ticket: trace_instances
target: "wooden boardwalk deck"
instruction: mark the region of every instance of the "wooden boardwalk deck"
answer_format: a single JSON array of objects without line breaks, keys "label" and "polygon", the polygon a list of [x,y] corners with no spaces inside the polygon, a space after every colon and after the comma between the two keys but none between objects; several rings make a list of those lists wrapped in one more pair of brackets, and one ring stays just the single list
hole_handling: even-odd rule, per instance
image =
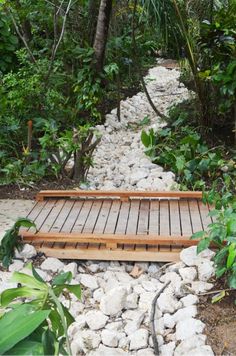
[{"label": "wooden boardwalk deck", "polygon": [[36,223],[38,230],[37,234],[33,229],[21,230],[24,242],[34,244],[38,251],[44,252],[47,256],[51,256],[66,259],[124,260],[145,261],[176,261],[179,257],[179,253],[183,247],[197,244],[189,238],[193,233],[206,228],[211,221],[209,215],[209,206],[202,204],[200,192],[122,192],[116,191],[112,192],[94,191],[41,191],[37,196],[37,202],[27,216]]}]

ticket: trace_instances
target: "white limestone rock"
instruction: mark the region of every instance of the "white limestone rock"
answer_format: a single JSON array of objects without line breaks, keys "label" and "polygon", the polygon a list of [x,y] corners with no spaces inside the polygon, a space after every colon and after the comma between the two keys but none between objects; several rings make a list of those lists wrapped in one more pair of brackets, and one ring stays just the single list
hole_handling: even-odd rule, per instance
[{"label": "white limestone rock", "polygon": [[199,280],[204,281],[208,281],[209,279],[215,275],[215,270],[213,261],[212,261],[205,259],[204,260],[199,263],[198,262],[197,268],[198,266],[198,274]]},{"label": "white limestone rock", "polygon": [[186,307],[197,304],[199,300],[199,299],[196,295],[190,294],[188,294],[188,295],[182,298],[181,298],[180,302],[181,301],[184,307]]},{"label": "white limestone rock", "polygon": [[160,348],[160,356],[171,356],[175,353],[174,352],[176,345],[174,341],[171,342],[167,344],[162,345]]},{"label": "white limestone rock", "polygon": [[181,251],[180,256],[181,261],[185,263],[188,266],[196,266],[202,261],[205,259],[211,260],[210,259],[214,256],[214,252],[209,249],[207,249],[203,251],[199,254],[197,254],[197,246],[191,246],[191,247],[184,249]]},{"label": "white limestone rock", "polygon": [[211,283],[206,282],[202,281],[195,281],[191,283],[191,290],[195,293],[197,294],[206,292],[207,291],[208,291],[214,287],[215,286]]},{"label": "white limestone rock", "polygon": [[86,356],[125,356],[129,355],[129,353],[119,348],[113,348],[105,346],[102,344],[100,344],[97,350],[92,351],[86,354]]},{"label": "white limestone rock", "polygon": [[193,318],[188,318],[178,322],[176,325],[176,339],[181,341],[189,338],[195,335],[196,334],[200,334],[203,332],[205,325],[204,323],[199,320],[197,320]]},{"label": "white limestone rock", "polygon": [[86,315],[86,322],[91,330],[98,330],[104,328],[109,318],[100,311],[99,310],[95,311],[91,310]]},{"label": "white limestone rock", "polygon": [[125,307],[127,309],[136,309],[138,305],[138,294],[134,292],[134,293],[129,294],[127,297]]},{"label": "white limestone rock", "polygon": [[[215,355],[212,350],[212,348],[208,345],[204,345],[200,347],[197,347],[191,351],[191,356],[200,356],[198,355],[205,356],[215,356]],[[184,356],[188,356],[190,354],[186,354],[185,352]]]},{"label": "white limestone rock", "polygon": [[63,271],[66,272],[70,272],[72,273],[72,277],[75,278],[77,274],[77,271],[78,267],[76,263],[74,262],[72,262],[64,266]]},{"label": "white limestone rock", "polygon": [[151,308],[152,302],[155,296],[155,293],[153,292],[145,292],[140,295],[139,304],[139,309],[143,311],[147,311],[150,312]]},{"label": "white limestone rock", "polygon": [[164,314],[163,319],[164,326],[165,328],[169,328],[173,329],[175,325],[175,321],[172,314],[171,316],[169,313],[165,313],[167,314]]},{"label": "white limestone rock", "polygon": [[193,281],[195,280],[197,276],[197,272],[195,268],[193,267],[187,267],[179,269],[179,273],[183,280],[184,281]]},{"label": "white limestone rock", "polygon": [[117,333],[111,330],[104,329],[101,333],[101,337],[102,343],[106,346],[113,347],[117,347],[119,339],[118,341]]},{"label": "white limestone rock", "polygon": [[129,338],[130,338],[130,350],[137,350],[147,348],[148,344],[148,331],[145,329],[140,329],[131,334]]},{"label": "white limestone rock", "polygon": [[90,272],[95,273],[99,270],[99,264],[89,264],[91,265],[87,265],[89,266],[87,267]]},{"label": "white limestone rock", "polygon": [[157,303],[160,309],[163,313],[169,313],[171,314],[182,307],[182,303],[179,301],[171,294],[163,292],[160,296],[157,301]]},{"label": "white limestone rock", "polygon": [[45,271],[50,271],[54,273],[59,272],[64,269],[64,263],[63,263],[58,259],[53,257],[49,257],[41,264],[40,268]]},{"label": "white limestone rock", "polygon": [[76,321],[71,324],[68,328],[68,334],[70,339],[73,339],[74,335],[77,333],[86,326],[86,317],[83,315],[79,315],[76,320]]},{"label": "white limestone rock", "polygon": [[24,267],[24,263],[22,261],[18,260],[14,260],[12,264],[10,265],[8,269],[9,269],[10,272],[19,271]]},{"label": "white limestone rock", "polygon": [[37,255],[37,252],[33,245],[28,244],[24,244],[23,249],[21,251],[15,250],[15,257],[17,258],[21,258],[25,260],[29,259]]},{"label": "white limestone rock", "polygon": [[200,335],[194,335],[182,341],[181,342],[176,348],[174,354],[174,356],[192,355],[192,350],[193,350],[197,347],[199,348],[204,345],[205,345],[206,339],[206,335],[198,334]]},{"label": "white limestone rock", "polygon": [[194,305],[179,309],[177,312],[172,315],[173,320],[177,323],[182,320],[184,320],[190,318],[194,318],[197,314],[197,307]]},{"label": "white limestone rock", "polygon": [[73,356],[74,355],[81,354],[83,351],[86,355],[91,350],[98,348],[101,341],[101,337],[94,331],[87,329],[89,330],[84,329],[86,330],[81,330],[75,334],[71,343],[71,348]]},{"label": "white limestone rock", "polygon": [[99,288],[95,290],[93,294],[93,296],[94,300],[100,303],[101,299],[104,295],[104,293],[103,288]]},{"label": "white limestone rock", "polygon": [[98,288],[99,287],[97,281],[96,277],[88,274],[83,274],[80,281],[82,285],[92,290],[94,290]]},{"label": "white limestone rock", "polygon": [[101,298],[100,307],[101,311],[105,314],[110,316],[114,316],[118,314],[124,309],[126,302],[127,295],[127,291],[126,288],[122,287],[116,287],[112,289],[109,292]]},{"label": "white limestone rock", "polygon": [[137,351],[136,356],[155,356],[153,349],[149,348],[145,348],[147,349],[142,349]]},{"label": "white limestone rock", "polygon": [[168,272],[164,274],[160,277],[160,281],[164,283],[166,283],[170,281],[173,285],[181,283],[181,277],[175,272]]}]

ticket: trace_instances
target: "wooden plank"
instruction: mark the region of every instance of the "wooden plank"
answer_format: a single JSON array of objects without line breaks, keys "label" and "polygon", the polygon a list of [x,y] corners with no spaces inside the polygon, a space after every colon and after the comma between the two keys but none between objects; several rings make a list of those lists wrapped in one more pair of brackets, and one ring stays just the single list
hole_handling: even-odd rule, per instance
[{"label": "wooden plank", "polygon": [[203,228],[202,224],[197,200],[190,200],[189,203],[189,207],[190,215],[192,226],[193,233],[203,230]]},{"label": "wooden plank", "polygon": [[100,210],[102,206],[102,201],[100,200],[95,200],[92,205],[90,210],[86,221],[82,231],[84,232],[82,233],[92,233],[93,231],[98,218]]},{"label": "wooden plank", "polygon": [[126,229],[128,217],[130,206],[130,202],[122,202],[121,204],[118,221],[117,224],[115,231],[115,234],[124,234],[126,233]]},{"label": "wooden plank", "polygon": [[177,236],[181,235],[180,217],[179,210],[179,202],[177,201],[171,200],[169,201],[170,217],[170,231],[171,235],[176,236],[177,234]]},{"label": "wooden plank", "polygon": [[39,229],[43,232],[47,232],[50,231],[51,228],[59,214],[63,208],[64,204],[65,204],[65,200],[63,199],[59,199],[61,200],[56,201],[51,211],[48,215],[41,228]]},{"label": "wooden plank", "polygon": [[91,197],[147,197],[161,197],[184,198],[202,198],[202,192],[182,191],[137,191],[107,191],[91,190],[87,191],[83,190],[47,190],[43,191],[40,191],[37,195],[36,199],[40,201],[47,197],[86,197],[84,196]]},{"label": "wooden plank", "polygon": [[204,230],[207,230],[208,226],[208,225],[212,223],[211,217],[207,214],[209,214],[209,206],[204,204],[203,203],[202,201],[198,201],[199,210],[202,223]]},{"label": "wooden plank", "polygon": [[[169,205],[169,201],[167,200],[160,200],[160,229],[159,234],[162,235],[170,235],[170,224]],[[165,245],[159,246],[159,251],[165,252],[169,252],[170,250],[170,244],[168,245],[163,244]]]},{"label": "wooden plank", "polygon": [[59,249],[51,248],[53,249],[42,248],[38,248],[38,251],[45,253],[48,257],[54,257],[64,259],[94,260],[105,260],[132,261],[147,261],[168,262],[172,261],[175,262],[179,261],[179,253],[169,252],[152,252],[134,251],[118,250],[96,249],[91,250],[80,248],[63,249]]},{"label": "wooden plank", "polygon": [[69,214],[68,214],[66,219],[60,231],[63,232],[68,232],[72,231],[72,230],[77,219],[79,215],[83,205],[83,201],[75,201],[71,209],[70,210]]},{"label": "wooden plank", "polygon": [[[135,234],[137,233],[138,221],[139,216],[140,200],[132,200],[130,203],[130,208],[127,225],[126,232],[127,235],[131,234]],[[128,250],[133,251],[135,248],[135,244],[131,245],[126,244],[122,247],[126,250]]]},{"label": "wooden plank", "polygon": [[50,230],[50,232],[55,232],[55,233],[60,231],[68,216],[74,204],[74,201],[70,200],[67,200],[64,205],[63,209],[60,212],[53,224]]},{"label": "wooden plank", "polygon": [[193,245],[199,241],[195,240],[189,240],[190,236],[178,236],[160,235],[162,236],[155,235],[151,235],[143,234],[145,235],[105,234],[97,234],[73,233],[56,233],[52,232],[44,233],[42,232],[34,233],[26,231],[22,233],[24,240],[30,239],[34,239],[36,241],[42,240],[43,241],[49,241],[68,242],[72,242],[103,243],[114,243],[125,244],[123,243],[132,244],[148,244],[153,245],[157,244],[170,245],[170,244],[177,245],[182,244],[188,246]]},{"label": "wooden plank", "polygon": [[[159,234],[159,226],[160,218],[159,213],[160,215],[160,205],[159,200],[151,200],[150,203],[149,223],[149,234]],[[147,247],[148,251],[154,252],[155,251],[159,251],[159,246],[157,245],[148,245]]]},{"label": "wooden plank", "polygon": [[84,201],[82,208],[78,217],[73,227],[72,232],[75,232],[80,233],[83,229],[84,226],[86,222],[91,208],[93,203],[93,201]]},{"label": "wooden plank", "polygon": [[140,234],[148,234],[149,219],[149,215],[150,201],[148,200],[141,200],[140,204],[139,215],[138,225],[137,232],[138,236]]},{"label": "wooden plank", "polygon": [[121,204],[121,202],[119,201],[113,201],[112,204],[107,221],[104,232],[106,234],[110,234],[115,232],[116,227],[119,215]]},{"label": "wooden plank", "polygon": [[[53,199],[54,200],[47,201],[47,202],[44,206],[40,213],[36,218],[34,221],[36,225],[38,230],[41,229],[42,226],[47,217],[50,213],[53,208],[56,204],[57,200]],[[34,231],[34,228],[30,228],[29,231]]]},{"label": "wooden plank", "polygon": [[100,209],[100,213],[94,228],[93,233],[103,233],[105,229],[105,228],[108,218],[111,208],[112,204],[112,200],[106,201],[107,200],[103,201],[101,211]]},{"label": "wooden plank", "polygon": [[186,200],[184,200],[179,202],[180,212],[180,218],[182,233],[182,235],[192,235],[192,227],[189,208],[188,201]]},{"label": "wooden plank", "polygon": [[27,216],[27,218],[33,220],[31,221],[35,221],[35,220],[40,213],[44,207],[46,203],[46,201],[42,202],[36,202],[36,203],[31,210]]}]

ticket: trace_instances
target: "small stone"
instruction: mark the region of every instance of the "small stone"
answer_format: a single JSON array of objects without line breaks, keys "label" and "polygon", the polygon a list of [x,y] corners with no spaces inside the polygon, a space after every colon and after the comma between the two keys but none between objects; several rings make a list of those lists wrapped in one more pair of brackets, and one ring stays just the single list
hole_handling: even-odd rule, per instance
[{"label": "small stone", "polygon": [[157,289],[157,285],[153,283],[150,281],[142,281],[142,287],[148,292],[155,292]]},{"label": "small stone", "polygon": [[85,327],[86,325],[86,316],[83,314],[81,314],[77,316],[75,320],[75,323],[79,330]]},{"label": "small stone", "polygon": [[202,281],[195,281],[191,283],[191,287],[192,291],[196,293],[196,294],[200,293],[204,293],[204,292],[208,291],[214,287],[215,286],[211,283],[206,282]]},{"label": "small stone", "polygon": [[74,262],[72,262],[64,266],[63,271],[66,272],[70,272],[72,273],[72,277],[75,278],[77,274],[77,269],[78,267],[76,263]]},{"label": "small stone", "polygon": [[172,315],[173,319],[175,322],[176,323],[180,321],[188,318],[192,318],[196,316],[197,314],[197,307],[194,305],[179,309],[176,313]]},{"label": "small stone", "polygon": [[205,324],[200,321],[193,318],[188,318],[178,322],[176,325],[176,339],[181,341],[189,338],[195,335],[196,334],[200,334],[204,330]]},{"label": "small stone", "polygon": [[165,293],[161,293],[160,297],[159,297],[157,302],[160,309],[163,313],[169,313],[171,314],[182,307],[182,303],[179,301],[172,295],[164,292]]},{"label": "small stone", "polygon": [[172,356],[174,353],[175,347],[176,345],[174,341],[171,342],[167,344],[162,345],[160,348],[160,356]]},{"label": "small stone", "polygon": [[149,348],[145,348],[147,349],[138,350],[136,354],[136,356],[155,356],[153,349]]},{"label": "small stone", "polygon": [[164,283],[166,283],[170,281],[171,281],[172,284],[177,284],[181,283],[181,277],[175,272],[169,272],[165,273],[162,277],[161,275],[160,281]]},{"label": "small stone", "polygon": [[140,295],[139,306],[139,307],[142,311],[146,311],[150,312],[153,300],[155,296],[155,293],[153,292],[145,292]]},{"label": "small stone", "polygon": [[86,321],[88,325],[91,330],[98,330],[104,328],[109,318],[100,311],[89,311],[86,315]]},{"label": "small stone", "polygon": [[104,295],[104,292],[102,288],[99,288],[95,290],[93,294],[93,296],[94,300],[100,303],[101,299]]},{"label": "small stone", "polygon": [[117,333],[113,331],[105,329],[103,329],[101,335],[101,339],[103,344],[110,347],[117,347],[118,345],[118,340]]},{"label": "small stone", "polygon": [[137,350],[145,348],[147,348],[148,344],[148,331],[145,329],[140,329],[134,332],[134,333],[130,335],[130,350]]},{"label": "small stone", "polygon": [[123,328],[123,322],[121,321],[116,321],[114,322],[108,323],[105,327],[106,329],[116,331],[121,331]]},{"label": "small stone", "polygon": [[118,346],[123,349],[128,348],[130,343],[129,337],[123,337],[119,340],[119,344]]},{"label": "small stone", "polygon": [[35,269],[39,276],[45,281],[50,281],[52,278],[49,274],[42,270],[38,268]]},{"label": "small stone", "polygon": [[126,309],[136,309],[138,305],[137,303],[138,301],[138,294],[134,292],[135,293],[132,293],[127,296],[126,303],[125,305]]},{"label": "small stone", "polygon": [[92,264],[87,267],[89,271],[93,272],[91,273],[96,273],[99,269],[99,264]]},{"label": "small stone", "polygon": [[207,281],[208,280],[215,275],[215,271],[214,264],[212,261],[204,259],[204,260],[199,263],[198,262],[197,268],[198,266],[198,274],[199,280],[203,281]]},{"label": "small stone", "polygon": [[175,351],[174,356],[181,356],[186,355],[184,356],[192,355],[192,349],[193,351],[196,347],[197,346],[199,348],[204,345],[206,340],[206,336],[201,334],[197,335],[194,335],[182,341],[181,342],[176,348]]},{"label": "small stone", "polygon": [[87,329],[89,330],[80,330],[75,334],[73,339],[71,343],[71,348],[73,356],[74,355],[81,354],[79,353],[84,352],[86,354],[91,350],[96,349],[99,345],[101,341],[101,339],[99,335],[94,331]]},{"label": "small stone", "polygon": [[150,266],[148,268],[148,272],[150,275],[154,275],[159,271],[160,267],[158,264],[150,264]]},{"label": "small stone", "polygon": [[175,324],[175,321],[172,314],[171,316],[169,313],[165,313],[163,317],[164,327],[169,328],[174,328]]},{"label": "small stone", "polygon": [[[208,345],[203,345],[203,346],[195,348],[196,349],[191,350],[191,356],[200,356],[198,355],[205,356],[213,356],[215,355],[212,350],[212,348]],[[185,352],[184,356],[188,356],[190,354],[186,354]]]},{"label": "small stone", "polygon": [[96,277],[88,274],[83,274],[81,277],[81,284],[90,289],[93,290],[97,289],[99,287],[97,282]]},{"label": "small stone", "polygon": [[127,352],[119,348],[114,348],[108,347],[102,344],[100,344],[98,348],[94,351],[92,351],[89,353],[87,354],[86,352],[86,356],[127,356],[128,354]]},{"label": "small stone", "polygon": [[125,307],[127,295],[127,291],[126,288],[122,287],[118,287],[111,289],[108,293],[101,298],[100,307],[101,311],[105,314],[110,316],[114,316],[121,312],[124,307]]},{"label": "small stone", "polygon": [[15,250],[15,256],[16,258],[29,259],[37,255],[37,252],[33,245],[28,244],[24,244],[23,249],[21,251]]},{"label": "small stone", "polygon": [[187,307],[198,303],[199,299],[196,295],[190,294],[186,296],[182,298],[181,298],[180,302],[181,301],[184,307]]},{"label": "small stone", "polygon": [[79,315],[76,320],[76,321],[71,324],[68,329],[68,334],[71,339],[73,339],[73,336],[82,329],[86,326],[86,319],[84,315]]},{"label": "small stone", "polygon": [[157,335],[162,335],[163,337],[164,333],[164,321],[163,316],[162,318],[156,319],[155,322],[155,328]]},{"label": "small stone", "polygon": [[10,272],[19,271],[24,267],[24,263],[22,261],[18,260],[14,260],[14,262],[10,265],[8,269],[9,269]]},{"label": "small stone", "polygon": [[187,268],[183,268],[179,269],[179,273],[184,281],[193,281],[195,280],[197,276],[197,272],[195,268],[193,267],[185,267]]},{"label": "small stone", "polygon": [[64,265],[59,259],[51,257],[48,257],[41,265],[40,267],[41,269],[46,271],[50,271],[54,273],[59,272],[64,268]]}]

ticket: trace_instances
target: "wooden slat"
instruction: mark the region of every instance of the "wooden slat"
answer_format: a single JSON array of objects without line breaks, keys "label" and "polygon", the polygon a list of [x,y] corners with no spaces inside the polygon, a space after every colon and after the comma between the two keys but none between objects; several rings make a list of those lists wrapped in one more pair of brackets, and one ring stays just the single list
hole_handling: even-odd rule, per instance
[{"label": "wooden slat", "polygon": [[[47,217],[50,213],[53,208],[56,204],[57,200],[53,199],[54,200],[47,201],[47,202],[40,213],[36,218],[34,221],[37,227],[37,229],[41,229],[42,226]],[[32,228],[28,230],[30,231],[31,230],[33,231],[34,229]]]},{"label": "wooden slat", "polygon": [[[160,220],[159,219],[160,209],[160,205],[159,200],[154,200],[150,202],[150,206],[149,223],[149,234],[159,234],[159,224]],[[159,250],[159,246],[157,245],[148,245],[147,247],[148,251],[154,252],[155,250],[156,252]]]},{"label": "wooden slat", "polygon": [[100,210],[102,205],[102,201],[100,200],[95,200],[93,203],[88,216],[86,222],[82,231],[84,232],[82,233],[92,233],[93,231],[98,218]]},{"label": "wooden slat", "polygon": [[75,232],[80,233],[83,229],[84,226],[86,222],[91,208],[93,203],[93,201],[84,201],[84,203],[81,210],[79,215],[73,227],[72,232]]},{"label": "wooden slat", "polygon": [[23,234],[24,240],[31,239],[46,241],[52,241],[56,240],[62,242],[77,242],[100,243],[117,243],[124,244],[122,243],[133,244],[162,244],[167,245],[171,244],[175,245],[181,244],[189,246],[197,243],[197,240],[189,240],[189,236],[174,236],[164,235],[160,236],[156,235],[136,235],[100,234],[96,234],[70,233],[55,233],[51,232],[47,233],[40,233],[34,234],[30,232],[25,231]]},{"label": "wooden slat", "polygon": [[125,234],[126,230],[127,220],[129,212],[130,206],[130,202],[122,202],[121,204],[118,221],[117,224],[115,232],[115,234]]},{"label": "wooden slat", "polygon": [[138,225],[137,232],[138,236],[140,234],[146,234],[148,233],[149,215],[149,210],[150,204],[149,200],[141,200],[140,204],[139,215]]},{"label": "wooden slat", "polygon": [[40,191],[37,195],[37,200],[42,200],[47,197],[86,197],[84,196],[91,197],[130,197],[162,197],[183,198],[202,198],[202,192],[182,191],[168,191],[170,192],[162,191],[107,191],[91,190],[87,191],[83,190],[48,190],[44,191]]},{"label": "wooden slat", "polygon": [[200,215],[198,206],[198,202],[195,200],[190,200],[189,203],[189,207],[190,215],[192,226],[193,233],[203,230],[203,228]]},{"label": "wooden slat", "polygon": [[68,232],[72,231],[72,230],[77,219],[79,215],[83,205],[83,201],[75,201],[64,223],[60,231],[63,232]]},{"label": "wooden slat", "polygon": [[179,203],[180,202],[172,200],[174,201],[169,200],[170,218],[170,229],[171,235],[176,236],[177,234],[177,236],[181,235],[180,217],[179,212]]},{"label": "wooden slat", "polygon": [[61,200],[56,201],[51,211],[45,220],[40,230],[43,232],[47,232],[50,231],[51,228],[55,221],[62,209],[65,203],[65,200],[63,199],[59,199]]},{"label": "wooden slat", "polygon": [[64,207],[60,212],[53,224],[50,230],[50,232],[59,232],[61,229],[66,220],[69,213],[73,206],[74,202],[74,201],[67,200],[64,205]]},{"label": "wooden slat", "polygon": [[179,202],[180,212],[180,216],[182,232],[182,235],[192,235],[192,228],[190,216],[188,201],[186,200],[184,200]]},{"label": "wooden slat", "polygon": [[33,220],[31,221],[35,221],[35,220],[40,213],[44,207],[46,203],[46,201],[42,202],[36,202],[36,203],[31,210],[27,216],[27,218]]},{"label": "wooden slat", "polygon": [[107,234],[114,233],[115,231],[118,219],[121,205],[121,202],[119,201],[113,201],[112,204],[110,211],[105,228],[104,233]]},{"label": "wooden slat", "polygon": [[[162,235],[170,235],[170,225],[169,206],[169,201],[167,200],[160,200],[160,229],[159,234]],[[159,246],[159,251],[165,252],[169,252],[170,250],[170,243],[167,247],[165,244]]]},{"label": "wooden slat", "polygon": [[108,218],[112,204],[112,201],[110,200],[108,201],[103,201],[101,211],[100,209],[100,213],[94,228],[93,233],[103,233],[105,229],[105,228]]},{"label": "wooden slat", "polygon": [[207,215],[209,214],[209,209],[208,205],[203,204],[203,202],[202,201],[198,201],[198,203],[200,214],[201,219],[204,230],[207,230],[208,226],[208,225],[212,223],[211,217]]}]

